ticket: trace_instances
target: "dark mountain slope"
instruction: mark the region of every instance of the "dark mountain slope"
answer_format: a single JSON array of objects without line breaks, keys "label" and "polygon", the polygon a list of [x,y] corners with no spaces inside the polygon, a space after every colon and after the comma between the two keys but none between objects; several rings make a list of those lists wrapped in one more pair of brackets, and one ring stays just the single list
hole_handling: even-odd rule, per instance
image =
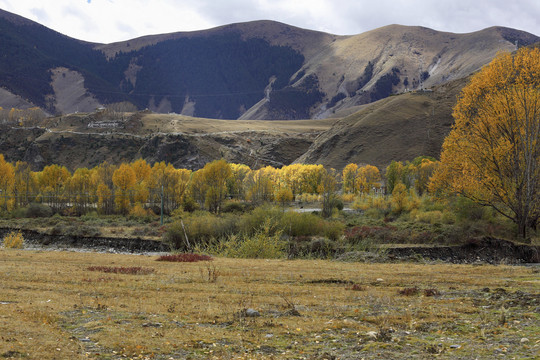
[{"label": "dark mountain slope", "polygon": [[51,86],[51,70],[58,67],[66,67],[80,72],[85,77],[85,85],[87,89],[101,98],[103,102],[113,102],[125,99],[124,95],[118,96],[118,87],[112,84],[121,82],[123,77],[122,69],[128,66],[119,62],[113,64],[107,61],[103,53],[93,49],[93,44],[82,42],[63,35],[38,24],[4,11],[0,10],[0,40],[2,55],[0,59],[0,85],[11,92],[21,96],[50,112],[54,112],[54,92]]}]

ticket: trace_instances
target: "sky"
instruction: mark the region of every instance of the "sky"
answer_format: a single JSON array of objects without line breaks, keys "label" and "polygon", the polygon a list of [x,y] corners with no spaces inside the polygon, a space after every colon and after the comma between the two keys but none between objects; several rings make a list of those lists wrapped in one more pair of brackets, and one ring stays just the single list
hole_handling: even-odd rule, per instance
[{"label": "sky", "polygon": [[203,30],[222,25],[257,20],[274,20],[306,29],[322,31],[339,35],[353,35],[391,24],[424,26],[435,30],[462,33],[477,31],[492,26],[504,26],[526,31],[540,36],[540,0],[350,0],[69,0],[0,0],[0,8],[32,20],[74,38],[91,42],[106,43],[127,40],[146,35],[185,31]]}]

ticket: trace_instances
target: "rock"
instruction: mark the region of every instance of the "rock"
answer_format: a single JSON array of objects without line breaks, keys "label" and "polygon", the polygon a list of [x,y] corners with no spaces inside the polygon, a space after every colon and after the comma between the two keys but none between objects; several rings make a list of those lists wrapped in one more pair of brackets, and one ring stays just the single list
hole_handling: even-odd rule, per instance
[{"label": "rock", "polygon": [[366,334],[368,337],[376,339],[377,337],[377,332],[375,331],[369,331],[371,332],[367,332]]},{"label": "rock", "polygon": [[245,316],[248,317],[256,317],[260,316],[260,313],[253,309],[249,308],[245,310]]},{"label": "rock", "polygon": [[160,323],[154,323],[148,322],[150,323],[145,323],[141,325],[144,327],[153,327],[158,328],[162,327],[162,324]]},{"label": "rock", "polygon": [[453,344],[455,345],[450,345],[450,348],[454,349],[458,349],[461,348],[461,345]]},{"label": "rock", "polygon": [[530,341],[528,338],[523,338],[519,341],[522,343],[526,343]]}]

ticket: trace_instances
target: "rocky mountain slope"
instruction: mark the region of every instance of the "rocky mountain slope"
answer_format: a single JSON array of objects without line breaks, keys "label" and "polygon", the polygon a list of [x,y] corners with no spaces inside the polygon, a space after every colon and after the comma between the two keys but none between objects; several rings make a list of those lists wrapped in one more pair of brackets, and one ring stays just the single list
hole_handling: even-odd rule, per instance
[{"label": "rocky mountain slope", "polygon": [[99,106],[128,101],[140,109],[218,119],[284,119],[327,118],[339,111],[385,98],[391,94],[430,87],[467,76],[489,62],[498,51],[510,51],[540,40],[534,35],[511,29],[496,27],[468,34],[444,33],[425,28],[391,25],[354,36],[340,36],[307,30],[272,21],[258,21],[224,26],[208,30],[149,36],[112,44],[91,44],[67,37],[21,17],[0,10],[0,39],[4,56],[0,60],[0,106],[7,107],[14,103],[14,97],[23,106],[39,106],[50,114],[92,111]]},{"label": "rocky mountain slope", "polygon": [[295,162],[304,163],[318,163],[341,170],[348,163],[372,164],[384,169],[392,160],[410,160],[420,155],[439,156],[441,146],[453,123],[452,110],[460,91],[468,79],[459,79],[434,87],[429,91],[418,91],[393,96],[365,105],[349,108],[336,113],[337,118],[321,120],[291,120],[285,121],[239,120],[235,121],[195,118],[179,115],[154,114],[147,111],[127,114],[103,111],[87,114],[82,113],[46,119],[40,126],[26,128],[8,124],[0,125],[0,150],[10,162],[20,160],[29,162],[36,171],[51,163],[64,165],[73,170],[79,167],[93,167],[105,161],[116,163],[142,158],[151,163],[165,161],[179,168],[199,169],[211,160],[223,158],[231,162],[246,164],[253,168],[269,165],[277,167]]},{"label": "rocky mountain slope", "polygon": [[223,158],[230,162],[246,164],[253,168],[257,168],[269,165],[279,167],[292,163],[309,148],[317,136],[330,129],[336,120],[273,121],[235,121],[193,118],[180,115],[155,114],[145,111],[127,114],[100,111],[92,113],[82,113],[48,118],[38,126],[22,127],[11,124],[0,124],[0,154],[4,154],[8,161],[27,161],[34,170],[41,170],[45,165],[56,164],[63,165],[72,171],[80,167],[94,167],[106,161],[115,164],[132,161],[141,157],[152,164],[163,161],[173,164],[176,168],[199,169],[212,160]]}]

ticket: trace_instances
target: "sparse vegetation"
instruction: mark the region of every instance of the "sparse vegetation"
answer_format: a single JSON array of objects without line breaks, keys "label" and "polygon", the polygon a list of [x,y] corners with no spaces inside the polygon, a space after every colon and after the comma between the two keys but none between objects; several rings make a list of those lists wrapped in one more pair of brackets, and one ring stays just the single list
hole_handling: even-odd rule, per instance
[{"label": "sparse vegetation", "polygon": [[[3,277],[0,310],[2,321],[2,339],[0,353],[5,357],[36,359],[68,359],[90,357],[113,358],[235,358],[282,359],[302,357],[369,358],[439,357],[443,359],[464,358],[490,359],[500,353],[517,358],[534,358],[537,353],[538,315],[534,310],[538,303],[537,270],[533,267],[430,264],[364,264],[319,260],[253,260],[216,258],[210,263],[176,263],[155,261],[156,257],[64,252],[42,252],[0,249],[0,273],[9,275]],[[86,270],[90,265],[98,267],[130,268],[135,267],[156,269],[151,275],[127,275]],[[419,293],[411,296],[400,295],[399,290],[418,287]],[[426,291],[435,287],[438,294],[430,297]]]},{"label": "sparse vegetation", "polygon": [[22,249],[24,246],[24,239],[22,234],[20,230],[17,232],[13,231],[4,236],[3,241],[3,247],[9,249]]}]

